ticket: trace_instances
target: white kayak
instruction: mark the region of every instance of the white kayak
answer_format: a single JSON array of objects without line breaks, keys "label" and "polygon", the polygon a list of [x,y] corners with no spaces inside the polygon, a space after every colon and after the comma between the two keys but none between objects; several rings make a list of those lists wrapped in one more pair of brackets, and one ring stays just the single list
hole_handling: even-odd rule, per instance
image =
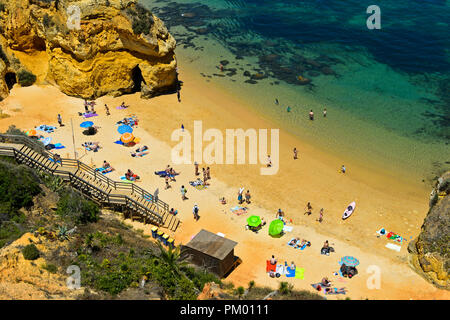
[{"label": "white kayak", "polygon": [[349,204],[342,217],[343,221],[344,220],[351,216],[355,209],[356,204],[357,203],[353,202]]}]

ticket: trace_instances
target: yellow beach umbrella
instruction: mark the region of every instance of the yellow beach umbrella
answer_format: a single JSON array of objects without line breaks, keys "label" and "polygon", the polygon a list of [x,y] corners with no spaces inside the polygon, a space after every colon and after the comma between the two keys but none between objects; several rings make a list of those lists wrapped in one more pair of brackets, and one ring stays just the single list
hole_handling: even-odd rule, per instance
[{"label": "yellow beach umbrella", "polygon": [[130,132],[125,132],[121,137],[121,141],[124,143],[129,143],[133,141],[134,139],[134,138],[133,134],[129,133]]}]

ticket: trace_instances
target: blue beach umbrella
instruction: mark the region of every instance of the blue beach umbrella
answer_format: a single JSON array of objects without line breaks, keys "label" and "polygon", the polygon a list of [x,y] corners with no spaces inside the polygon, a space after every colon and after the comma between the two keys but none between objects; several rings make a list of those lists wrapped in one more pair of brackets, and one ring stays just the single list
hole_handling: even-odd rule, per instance
[{"label": "blue beach umbrella", "polygon": [[359,265],[359,260],[355,258],[352,256],[344,256],[346,257],[342,257],[339,263],[340,265],[345,264],[346,266],[357,267],[355,266]]},{"label": "blue beach umbrella", "polygon": [[122,125],[118,127],[118,132],[121,134],[127,133],[131,133],[133,132],[133,128],[127,125]]},{"label": "blue beach umbrella", "polygon": [[82,122],[80,125],[81,128],[88,128],[93,126],[95,124],[91,121],[84,121],[86,122]]}]

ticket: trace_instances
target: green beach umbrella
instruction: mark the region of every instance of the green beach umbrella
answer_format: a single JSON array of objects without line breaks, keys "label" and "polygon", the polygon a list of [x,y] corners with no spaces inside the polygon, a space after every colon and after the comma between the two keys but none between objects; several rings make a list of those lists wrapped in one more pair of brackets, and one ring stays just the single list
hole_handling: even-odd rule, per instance
[{"label": "green beach umbrella", "polygon": [[258,216],[253,215],[251,216],[247,219],[248,226],[253,227],[257,227],[262,224],[260,217]]},{"label": "green beach umbrella", "polygon": [[276,219],[271,222],[269,228],[269,235],[274,236],[278,235],[282,232],[284,225],[284,224],[280,219]]}]

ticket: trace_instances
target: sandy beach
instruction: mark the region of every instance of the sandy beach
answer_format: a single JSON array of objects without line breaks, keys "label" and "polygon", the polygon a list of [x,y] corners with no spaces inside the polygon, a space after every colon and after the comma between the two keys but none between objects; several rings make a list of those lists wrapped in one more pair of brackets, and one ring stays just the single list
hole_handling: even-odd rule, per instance
[{"label": "sandy beach", "polygon": [[[207,82],[192,70],[180,69],[180,78],[184,83],[179,104],[176,94],[161,96],[148,100],[140,99],[139,93],[115,98],[106,96],[96,100],[98,117],[89,118],[100,130],[92,137],[84,136],[79,124],[86,120],[77,114],[84,111],[83,100],[66,96],[53,86],[15,87],[8,98],[0,103],[0,109],[11,116],[0,120],[0,131],[5,131],[12,123],[25,131],[44,124],[57,126],[57,113],[61,114],[65,125],[50,135],[53,143],[61,143],[67,147],[57,152],[63,157],[74,157],[71,122],[75,135],[75,150],[79,159],[89,165],[100,167],[105,159],[116,169],[109,177],[117,181],[129,168],[141,177],[140,186],[150,192],[159,187],[160,198],[178,211],[182,225],[173,235],[177,244],[187,243],[201,228],[218,233],[239,243],[234,252],[244,261],[224,280],[246,287],[249,281],[277,288],[280,281],[289,281],[298,289],[313,290],[310,284],[318,282],[327,275],[335,286],[348,288],[348,293],[330,298],[375,299],[450,299],[448,291],[437,289],[413,271],[408,264],[407,244],[418,235],[428,208],[428,198],[431,187],[399,177],[380,168],[368,167],[356,160],[339,158],[289,134],[280,128],[279,172],[272,176],[259,175],[260,165],[210,165],[212,178],[207,189],[199,191],[188,184],[195,178],[193,165],[175,165],[171,163],[171,149],[178,143],[171,141],[171,134],[183,124],[186,130],[193,131],[194,120],[203,120],[203,130],[214,127],[225,133],[225,129],[269,129],[277,128],[261,115],[255,113],[242,102],[212,82]],[[294,230],[277,239],[268,236],[268,225],[257,234],[244,229],[249,215],[259,215],[269,222],[274,219],[279,207],[285,212],[288,223]],[[280,261],[294,262],[297,266],[305,268],[305,280],[284,278],[272,279],[265,273],[265,264],[272,254]],[[113,143],[121,137],[117,132],[116,122],[130,115],[137,115],[139,124],[133,133],[141,142],[133,149]],[[359,274],[351,280],[334,275],[339,269],[338,260],[347,254],[360,259]],[[406,238],[399,253],[384,247],[390,240],[376,237],[376,231],[383,227]],[[252,202],[247,213],[241,216],[234,215],[229,209],[237,205],[237,191],[242,187],[251,192]],[[373,264],[381,269],[381,289],[369,290],[366,283],[370,275],[366,270]],[[154,171],[163,170],[169,164],[180,174],[166,191],[164,179],[155,176]],[[309,240],[313,244],[303,251],[293,249],[286,244],[293,237]],[[100,152],[85,152],[81,145],[85,141],[100,141]],[[347,220],[341,220],[342,212],[353,200],[357,205],[355,213]],[[141,158],[132,158],[130,152],[143,145],[149,146],[149,154]],[[320,250],[325,239],[337,250],[329,256],[320,255]],[[200,208],[200,221],[193,221],[192,208],[196,202]],[[149,235],[151,226],[129,221]],[[182,201],[180,191],[181,184],[188,189],[188,200]],[[313,210],[310,216],[304,214],[307,201],[311,203]],[[320,208],[324,208],[324,220],[321,224],[317,220]],[[295,146],[299,151],[299,159],[294,161],[292,151]],[[131,107],[123,110],[115,109],[123,102]],[[348,168],[345,175],[338,171],[343,163]],[[112,115],[107,116],[104,107],[106,102]],[[227,199],[226,206],[219,203],[221,196]]]}]

